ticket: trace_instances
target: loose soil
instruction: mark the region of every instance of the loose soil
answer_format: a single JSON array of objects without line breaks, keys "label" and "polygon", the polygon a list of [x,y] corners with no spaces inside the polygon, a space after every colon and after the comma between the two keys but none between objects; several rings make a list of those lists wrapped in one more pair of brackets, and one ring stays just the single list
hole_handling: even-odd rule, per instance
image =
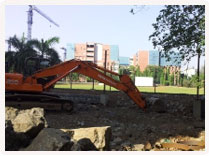
[{"label": "loose soil", "polygon": [[[192,113],[193,104],[196,102],[196,96],[192,95],[180,95],[158,94],[142,94],[145,98],[156,97],[161,99],[166,107],[166,111],[160,112],[147,108],[145,112],[135,104],[125,93],[116,91],[106,91],[109,101],[108,101],[107,105],[97,104],[75,103],[73,112],[46,112],[45,116],[49,126],[55,128],[62,129],[60,128],[71,129],[88,127],[111,126],[112,132],[112,137],[110,147],[111,150],[134,150],[134,145],[139,144],[146,145],[144,150],[180,150],[174,148],[170,149],[162,148],[159,144],[163,142],[177,142],[178,140],[199,139],[199,141],[204,140],[205,120],[195,119]],[[89,94],[96,95],[103,94],[103,91],[83,90],[76,90],[54,89],[53,88],[52,93],[63,93],[76,94]]]}]

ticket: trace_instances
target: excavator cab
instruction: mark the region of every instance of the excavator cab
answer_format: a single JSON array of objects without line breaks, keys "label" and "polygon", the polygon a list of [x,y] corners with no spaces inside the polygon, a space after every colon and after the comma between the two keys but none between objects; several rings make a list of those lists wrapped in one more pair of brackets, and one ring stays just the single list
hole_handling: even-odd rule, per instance
[{"label": "excavator cab", "polygon": [[50,60],[46,59],[47,58],[35,57],[28,57],[27,59],[26,57],[25,63],[24,76],[30,76],[36,72],[42,69],[44,69],[50,67]]},{"label": "excavator cab", "polygon": [[[50,60],[45,58],[39,57],[29,57],[25,60],[25,64],[24,77],[27,77],[32,75],[43,69],[47,68],[51,66]],[[57,76],[50,76],[48,77],[44,77],[37,79],[37,82],[40,84],[44,85],[46,84],[55,78]],[[51,86],[52,89],[55,86]]]}]

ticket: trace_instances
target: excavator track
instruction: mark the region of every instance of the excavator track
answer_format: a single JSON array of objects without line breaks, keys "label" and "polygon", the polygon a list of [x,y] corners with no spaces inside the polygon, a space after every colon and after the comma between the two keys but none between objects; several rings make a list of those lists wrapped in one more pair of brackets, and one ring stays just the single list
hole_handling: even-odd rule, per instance
[{"label": "excavator track", "polygon": [[49,94],[38,94],[12,93],[6,93],[5,98],[5,102],[6,106],[14,107],[16,108],[23,109],[27,109],[35,107],[40,107],[45,109],[46,110],[67,111],[69,112],[73,110],[73,102],[69,100],[63,99],[58,96]]}]

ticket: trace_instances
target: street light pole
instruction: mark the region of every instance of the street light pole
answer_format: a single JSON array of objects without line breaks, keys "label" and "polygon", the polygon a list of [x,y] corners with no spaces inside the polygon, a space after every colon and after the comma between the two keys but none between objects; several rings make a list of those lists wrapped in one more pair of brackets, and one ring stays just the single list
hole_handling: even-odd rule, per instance
[{"label": "street light pole", "polygon": [[[111,65],[111,72],[112,70],[112,63]],[[112,74],[110,75],[111,77],[112,79]],[[111,85],[110,87],[110,92],[111,90]]]},{"label": "street light pole", "polygon": [[[62,50],[64,50],[63,61],[64,63],[66,60],[67,49],[65,47],[61,47]],[[72,73],[70,73],[70,87],[72,90]],[[65,81],[67,84],[67,77],[65,77]]]},{"label": "street light pole", "polygon": [[200,50],[198,47],[197,54],[198,52],[198,57],[197,70],[197,99],[199,99],[199,84],[200,78],[199,80],[200,72]]},{"label": "street light pole", "polygon": [[[107,50],[105,50],[105,59],[104,66],[105,70],[104,73],[106,76],[106,67],[107,55]],[[104,86],[103,92],[105,93],[106,87],[105,83]]]},{"label": "street light pole", "polygon": [[204,63],[204,87],[203,85],[204,89],[204,97],[205,95],[205,60]]}]

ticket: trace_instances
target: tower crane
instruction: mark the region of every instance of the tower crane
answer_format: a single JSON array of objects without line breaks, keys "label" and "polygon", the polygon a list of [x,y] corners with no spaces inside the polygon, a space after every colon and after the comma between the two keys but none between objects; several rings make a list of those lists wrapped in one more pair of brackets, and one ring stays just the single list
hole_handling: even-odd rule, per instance
[{"label": "tower crane", "polygon": [[57,26],[58,27],[60,26],[56,23],[50,18],[40,10],[34,5],[29,5],[28,16],[28,30],[27,39],[30,40],[31,40],[32,29],[33,19],[33,10],[34,10],[45,18],[50,22]]}]

